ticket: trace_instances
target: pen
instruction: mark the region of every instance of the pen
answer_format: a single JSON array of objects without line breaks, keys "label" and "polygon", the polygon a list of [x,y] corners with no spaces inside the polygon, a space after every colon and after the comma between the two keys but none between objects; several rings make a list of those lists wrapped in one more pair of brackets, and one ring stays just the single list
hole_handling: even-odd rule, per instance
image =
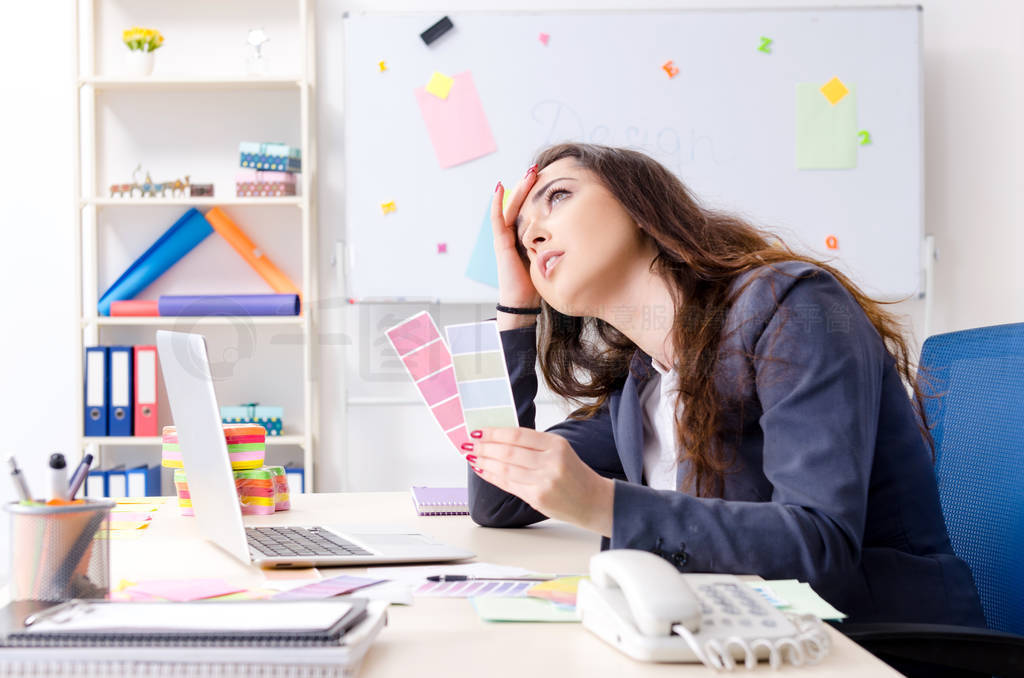
[{"label": "pen", "polygon": [[72,475],[68,487],[68,498],[73,499],[78,492],[87,475],[93,459],[93,454],[86,454]]},{"label": "pen", "polygon": [[23,501],[32,501],[31,494],[27,486],[25,479],[17,465],[14,457],[11,456],[7,459],[11,469],[11,476],[20,499]]},{"label": "pen", "polygon": [[51,488],[51,499],[63,501],[67,501],[68,486],[66,468],[66,462],[63,454],[58,452],[51,455],[49,461]]},{"label": "pen", "polygon": [[427,580],[433,582],[450,582],[473,581],[537,581],[535,582],[549,581],[556,578],[551,576],[519,577],[479,577],[467,575],[434,575],[426,577]]}]

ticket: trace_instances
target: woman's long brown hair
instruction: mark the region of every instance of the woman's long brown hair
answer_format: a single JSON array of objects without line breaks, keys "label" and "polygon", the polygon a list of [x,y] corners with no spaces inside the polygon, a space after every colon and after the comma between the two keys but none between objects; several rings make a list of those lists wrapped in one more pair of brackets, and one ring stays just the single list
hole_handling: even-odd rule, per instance
[{"label": "woman's long brown hair", "polygon": [[[734,281],[746,271],[787,261],[808,262],[830,273],[849,291],[880,335],[903,381],[912,390],[920,415],[924,396],[914,379],[915,369],[898,319],[865,294],[846,276],[828,263],[794,252],[775,236],[732,215],[704,208],[677,177],[649,156],[631,150],[589,144],[565,143],[546,148],[535,159],[541,169],[562,158],[573,158],[582,167],[597,176],[659,249],[650,269],[667,280],[676,306],[671,331],[683,410],[676,423],[681,462],[690,462],[685,484],[699,496],[721,496],[732,461],[724,425],[726,406],[716,388],[715,377],[726,314],[741,289],[732,289]],[[539,364],[550,390],[577,405],[573,418],[592,418],[625,381],[636,345],[609,323],[598,318],[566,316],[545,303],[539,322]],[[923,437],[932,445],[928,429],[921,424]]]}]

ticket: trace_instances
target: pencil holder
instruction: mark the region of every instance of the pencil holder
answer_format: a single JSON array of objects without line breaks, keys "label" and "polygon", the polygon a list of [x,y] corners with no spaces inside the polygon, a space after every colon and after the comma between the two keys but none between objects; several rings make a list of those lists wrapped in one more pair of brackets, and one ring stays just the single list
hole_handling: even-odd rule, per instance
[{"label": "pencil holder", "polygon": [[114,500],[85,500],[61,505],[27,505],[17,502],[7,503],[4,508],[10,513],[10,600],[66,601],[75,598],[105,598],[109,592],[110,567],[109,556],[109,519]]}]

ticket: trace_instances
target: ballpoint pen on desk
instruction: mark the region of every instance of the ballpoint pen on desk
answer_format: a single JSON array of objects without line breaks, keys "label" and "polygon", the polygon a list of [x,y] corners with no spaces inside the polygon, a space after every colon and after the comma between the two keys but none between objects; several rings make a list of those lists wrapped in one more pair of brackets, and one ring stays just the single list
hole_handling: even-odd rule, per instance
[{"label": "ballpoint pen on desk", "polygon": [[540,582],[554,580],[557,576],[545,575],[541,575],[529,577],[480,577],[469,575],[434,575],[425,577],[427,581],[436,582],[452,582],[475,581],[531,581]]},{"label": "ballpoint pen on desk", "polygon": [[21,501],[32,501],[32,497],[21,471],[18,467],[14,456],[9,456],[8,461],[11,471],[11,477]]},{"label": "ballpoint pen on desk", "polygon": [[72,475],[69,481],[68,494],[68,499],[74,499],[85,479],[88,473],[94,458],[92,454],[85,454],[82,460]]}]

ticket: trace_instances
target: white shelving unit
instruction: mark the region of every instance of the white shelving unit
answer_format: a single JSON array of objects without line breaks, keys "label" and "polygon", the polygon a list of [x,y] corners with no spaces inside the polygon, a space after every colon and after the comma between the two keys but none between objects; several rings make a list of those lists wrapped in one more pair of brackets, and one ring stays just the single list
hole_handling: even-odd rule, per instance
[{"label": "white shelving unit", "polygon": [[[302,316],[245,318],[248,325],[290,327],[301,331],[302,379],[303,418],[285,421],[286,435],[266,437],[268,446],[296,446],[302,449],[306,492],[316,489],[315,450],[318,427],[318,404],[314,378],[317,317],[314,300],[318,298],[315,247],[317,228],[315,191],[316,181],[315,66],[316,62],[314,0],[294,0],[300,44],[298,74],[262,76],[197,74],[135,78],[98,73],[97,14],[103,3],[115,0],[74,0],[74,18],[75,206],[74,226],[77,314],[76,318],[79,384],[84,383],[84,348],[103,343],[103,328],[134,327],[144,331],[182,323],[182,317],[106,317],[98,315],[99,281],[99,216],[102,210],[131,210],[141,207],[256,207],[293,208],[299,211],[301,223],[301,264]],[[159,96],[168,92],[182,93],[237,92],[237,97],[247,97],[247,92],[271,90],[298,96],[302,171],[299,178],[299,197],[245,198],[230,196],[209,197],[105,198],[99,179],[97,146],[99,101],[104,92],[128,92],[145,96]],[[161,446],[161,437],[94,437],[80,436],[80,454],[90,451],[97,457],[95,467],[102,465],[104,447]],[[236,317],[185,318],[190,326],[215,328],[238,322]],[[76,412],[79,431],[84,431],[84,390],[79,388]],[[235,7],[243,20],[258,20],[245,14],[249,6],[239,1]],[[152,463],[159,458],[149,454],[139,463]],[[161,412],[161,423],[169,423],[169,413]],[[189,12],[184,3],[179,11]]]}]

